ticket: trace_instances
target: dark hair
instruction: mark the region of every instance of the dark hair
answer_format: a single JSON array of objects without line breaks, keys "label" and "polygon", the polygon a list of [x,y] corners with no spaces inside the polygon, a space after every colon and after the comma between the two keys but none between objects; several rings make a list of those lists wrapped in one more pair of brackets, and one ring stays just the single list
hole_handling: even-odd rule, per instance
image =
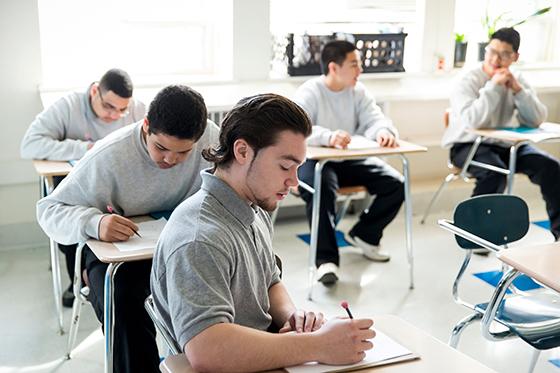
[{"label": "dark hair", "polygon": [[244,98],[237,103],[227,114],[222,121],[218,145],[203,150],[202,154],[205,160],[215,163],[215,168],[228,168],[234,158],[234,151],[233,147],[236,140],[243,139],[249,144],[255,153],[255,157],[261,149],[274,145],[278,138],[279,133],[286,130],[308,137],[311,133],[311,122],[304,110],[291,100],[282,96],[268,93],[270,94],[261,94]]},{"label": "dark hair", "polygon": [[520,44],[520,35],[515,29],[510,27],[511,28],[502,28],[498,30],[491,35],[490,40],[496,39],[507,43],[511,45],[514,52],[518,52]]},{"label": "dark hair", "polygon": [[196,91],[184,85],[170,85],[160,90],[149,106],[147,117],[149,124],[149,133],[159,134],[160,133],[182,139],[187,139],[198,141],[205,131],[207,120],[207,111],[203,97]]},{"label": "dark hair", "polygon": [[110,91],[114,92],[117,95],[122,98],[128,98],[132,97],[133,91],[133,85],[130,77],[127,72],[123,70],[114,68],[107,71],[102,77],[99,82],[99,87],[103,93]]},{"label": "dark hair", "polygon": [[334,62],[339,65],[342,65],[346,58],[347,54],[356,50],[356,46],[348,41],[342,40],[335,40],[327,43],[323,48],[321,55],[321,69],[324,75],[328,74],[329,70],[328,66],[330,62]]}]

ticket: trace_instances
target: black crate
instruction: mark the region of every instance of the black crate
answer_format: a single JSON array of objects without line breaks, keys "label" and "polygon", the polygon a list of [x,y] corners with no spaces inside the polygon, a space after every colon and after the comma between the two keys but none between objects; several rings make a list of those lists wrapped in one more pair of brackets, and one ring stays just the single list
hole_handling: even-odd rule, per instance
[{"label": "black crate", "polygon": [[[403,66],[404,52],[404,43],[407,33],[397,33],[395,34],[346,34],[346,39],[350,39],[354,42],[362,57],[362,66],[364,73],[385,72],[401,72],[405,71]],[[287,39],[285,60],[287,65],[287,71],[290,76],[315,75],[321,75],[320,60],[320,54],[323,46],[330,41],[337,39],[337,34],[329,35],[300,35],[288,34]]]}]

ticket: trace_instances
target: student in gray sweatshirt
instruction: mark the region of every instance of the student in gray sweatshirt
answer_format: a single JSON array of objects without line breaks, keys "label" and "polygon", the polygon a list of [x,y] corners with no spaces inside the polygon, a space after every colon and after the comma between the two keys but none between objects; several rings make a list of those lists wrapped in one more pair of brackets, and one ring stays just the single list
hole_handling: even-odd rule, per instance
[{"label": "student in gray sweatshirt", "polygon": [[[537,127],[546,119],[547,109],[519,71],[513,71],[509,68],[519,57],[520,34],[512,28],[502,28],[493,34],[487,47],[484,62],[463,74],[452,90],[450,123],[443,137],[442,145],[450,150],[450,159],[457,167],[462,167],[476,137],[468,129],[510,127]],[[560,237],[560,165],[558,160],[545,152],[527,144],[519,147],[517,153],[516,172],[526,174],[533,183],[539,185],[544,199],[551,224],[551,231],[557,241]],[[490,139],[484,141],[479,147],[473,160],[508,169],[509,165],[509,149],[511,144]],[[477,179],[472,195],[502,193],[506,186],[506,175],[477,167],[469,167],[469,172]]]},{"label": "student in gray sweatshirt", "polygon": [[[38,115],[29,127],[21,143],[21,156],[26,159],[69,160],[80,159],[96,142],[112,132],[124,126],[141,120],[145,115],[145,107],[143,103],[133,98],[133,85],[129,76],[125,71],[118,69],[111,69],[102,76],[99,82],[92,83],[84,92],[72,92],[61,98]],[[59,244],[59,249],[64,252],[70,281],[73,277],[76,246]],[[71,307],[74,298],[71,285],[63,294],[62,300],[64,307]],[[58,176],[53,178],[55,188],[64,177]]]},{"label": "student in gray sweatshirt", "polygon": [[[289,188],[298,185],[297,169],[305,160],[306,148],[305,139],[311,131],[309,120],[301,108],[282,96],[266,94],[243,99],[227,114],[222,123],[219,145],[204,151],[204,158],[215,163],[214,170],[202,171],[202,189],[179,206],[162,232],[154,256],[151,283],[156,308],[168,329],[184,351],[195,371],[206,372],[252,372],[280,368],[312,361],[334,364],[354,363],[363,359],[364,351],[373,348],[369,339],[374,336],[371,319],[334,319],[325,323],[322,313],[307,312],[296,308],[281,280],[272,246],[272,227],[269,214],[288,193]],[[266,332],[275,328],[276,333]]]},{"label": "student in gray sweatshirt", "polygon": [[[197,191],[201,186],[200,171],[209,166],[209,162],[202,159],[201,150],[217,141],[218,130],[216,125],[207,120],[207,113],[203,98],[196,91],[184,86],[169,86],[160,91],[154,99],[144,120],[116,131],[99,142],[84,157],[53,193],[37,203],[37,218],[45,233],[56,241],[65,244],[83,242],[90,238],[110,242],[127,240],[138,227],[127,217],[165,210],[173,210],[178,204]],[[122,264],[115,279],[115,336],[114,340],[115,372],[158,372],[159,357],[155,341],[154,327],[143,307],[143,302],[149,294],[149,275],[151,267],[151,260]],[[89,299],[92,303],[99,320],[103,323],[103,305],[104,277],[107,265],[99,261],[87,246],[84,251],[85,263],[90,286]],[[117,214],[110,214],[107,206],[111,206]]]},{"label": "student in gray sweatshirt", "polygon": [[[376,142],[383,147],[397,147],[398,132],[390,120],[386,118],[367,89],[357,80],[362,72],[360,55],[353,44],[346,41],[338,40],[327,43],[321,52],[321,64],[324,75],[307,81],[296,91],[295,100],[308,114],[313,125],[313,130],[307,145],[344,148],[350,143],[352,135],[362,135]],[[326,163],[322,172],[321,203],[319,215],[317,254],[316,261],[318,281],[327,286],[333,285],[338,279],[339,254],[334,224],[336,213],[336,192],[339,187],[361,185],[367,188],[369,194],[376,196],[372,203],[361,215],[357,222],[346,235],[346,239],[355,246],[361,248],[366,259],[382,262],[390,260],[390,254],[381,249],[380,244],[384,228],[394,219],[404,200],[404,187],[402,175],[379,158],[372,157],[365,160],[353,160]],[[298,177],[308,185],[313,185],[316,160],[309,160],[299,169]],[[309,224],[311,224],[313,205],[313,194],[300,187],[301,196],[305,200]]]}]

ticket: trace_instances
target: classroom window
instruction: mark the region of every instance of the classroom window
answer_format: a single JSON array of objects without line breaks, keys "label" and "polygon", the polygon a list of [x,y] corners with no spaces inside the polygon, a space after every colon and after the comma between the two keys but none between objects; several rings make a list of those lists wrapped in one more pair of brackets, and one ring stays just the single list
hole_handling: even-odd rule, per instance
[{"label": "classroom window", "polygon": [[297,34],[326,35],[336,32],[373,34],[378,33],[394,33],[403,32],[408,33],[405,43],[405,53],[404,64],[406,71],[419,69],[417,58],[409,58],[417,50],[420,43],[420,39],[416,31],[416,0],[310,0],[305,1],[295,0],[270,0],[270,28],[272,35],[279,36],[291,33]]},{"label": "classroom window", "polygon": [[551,6],[552,10],[547,13],[533,18],[521,25],[515,27],[521,36],[519,65],[560,64],[560,54],[557,47],[560,37],[560,28],[554,20],[560,16],[560,0],[526,0],[522,1],[496,0],[456,0],[455,7],[455,32],[465,34],[468,44],[467,61],[476,62],[478,50],[478,42],[487,41],[487,35],[482,21],[487,11],[490,19],[494,20],[501,16],[500,20],[496,24],[497,28],[510,26],[518,21],[526,18],[537,10]]},{"label": "classroom window", "polygon": [[60,87],[82,85],[85,77],[97,78],[110,67],[119,67],[128,71],[136,82],[159,84],[163,81],[187,80],[191,81],[232,79],[232,0],[163,0],[156,2],[145,0],[121,0],[117,1],[101,0],[87,2],[70,0],[39,0],[39,12],[43,77],[43,85]]}]

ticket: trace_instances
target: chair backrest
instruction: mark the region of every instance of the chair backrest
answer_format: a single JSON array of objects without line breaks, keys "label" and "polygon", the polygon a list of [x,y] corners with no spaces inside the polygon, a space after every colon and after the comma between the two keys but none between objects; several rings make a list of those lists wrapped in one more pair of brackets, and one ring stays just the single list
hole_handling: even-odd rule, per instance
[{"label": "chair backrest", "polygon": [[182,349],[177,342],[176,342],[159,317],[155,308],[152,295],[149,295],[144,303],[146,311],[154,323],[159,333],[160,333],[171,352],[175,355],[182,353]]},{"label": "chair backrest", "polygon": [[449,122],[450,118],[451,108],[447,108],[444,113],[444,127],[446,130],[449,126]]},{"label": "chair backrest", "polygon": [[[456,208],[454,214],[454,225],[486,240],[498,245],[502,245],[519,240],[524,237],[529,228],[529,216],[527,204],[521,198],[512,195],[496,194],[484,195],[474,197],[460,203]],[[468,249],[479,248],[480,246],[456,235],[456,241],[461,248]]]}]

